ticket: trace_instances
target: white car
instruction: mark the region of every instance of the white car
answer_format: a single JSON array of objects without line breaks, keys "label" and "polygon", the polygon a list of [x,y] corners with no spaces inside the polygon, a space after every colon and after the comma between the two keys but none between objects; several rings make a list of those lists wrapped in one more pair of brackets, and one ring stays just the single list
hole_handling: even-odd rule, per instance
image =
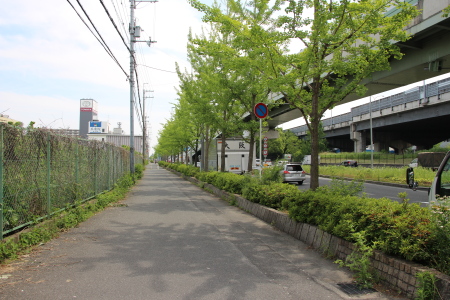
[{"label": "white car", "polygon": [[252,168],[255,169],[260,169],[261,166],[260,159],[255,159],[255,163]]},{"label": "white car", "polygon": [[288,182],[286,183],[292,182],[296,182],[300,185],[302,185],[306,177],[306,173],[303,169],[300,163],[289,163],[285,165],[284,166],[283,170],[280,171],[280,175],[282,176],[283,182]]}]

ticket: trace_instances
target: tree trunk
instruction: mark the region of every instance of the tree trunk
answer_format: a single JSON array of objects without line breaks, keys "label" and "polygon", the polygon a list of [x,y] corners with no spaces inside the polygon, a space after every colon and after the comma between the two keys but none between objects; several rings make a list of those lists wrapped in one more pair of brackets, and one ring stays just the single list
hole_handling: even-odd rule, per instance
[{"label": "tree trunk", "polygon": [[209,150],[210,142],[209,129],[209,125],[206,125],[205,131],[205,135],[203,144],[205,149],[204,154],[202,148],[202,153],[204,166],[202,166],[203,170],[206,172],[208,172],[209,168]]},{"label": "tree trunk", "polygon": [[[252,126],[250,126],[250,139],[249,144],[250,142],[249,157],[248,165],[247,169],[250,173],[253,169],[253,164],[254,158],[253,156],[255,152],[254,150],[255,148],[255,136],[257,131],[254,131]],[[250,110],[251,123],[255,122],[257,121],[257,117],[255,115],[253,111],[253,109],[256,104],[257,94],[252,94],[252,98]]]},{"label": "tree trunk", "polygon": [[200,140],[196,139],[194,154],[193,159],[193,165],[196,166],[197,166],[197,162],[199,161],[198,159],[199,141]]},{"label": "tree trunk", "polygon": [[251,129],[250,134],[250,139],[249,144],[250,142],[249,155],[248,165],[247,168],[248,172],[251,172],[252,170],[253,162],[254,158],[253,156],[255,145],[255,131],[254,133]]},{"label": "tree trunk", "polygon": [[[319,88],[318,84],[313,84],[312,103],[312,108],[310,116],[311,146],[311,157],[310,180],[310,190],[316,190],[319,186],[319,142],[318,138],[319,132],[319,124],[320,120],[319,113]],[[317,78],[314,82],[318,82]]]},{"label": "tree trunk", "polygon": [[226,136],[224,132],[222,132],[221,141],[222,141],[221,148],[221,166],[220,171],[223,172],[225,171],[225,156],[226,140]]},{"label": "tree trunk", "polygon": [[[222,141],[221,150],[221,166],[220,171],[223,172],[225,171],[225,155],[226,141],[227,135],[226,130],[222,130],[221,141]],[[227,110],[223,111],[223,120],[225,124],[227,120]]]}]

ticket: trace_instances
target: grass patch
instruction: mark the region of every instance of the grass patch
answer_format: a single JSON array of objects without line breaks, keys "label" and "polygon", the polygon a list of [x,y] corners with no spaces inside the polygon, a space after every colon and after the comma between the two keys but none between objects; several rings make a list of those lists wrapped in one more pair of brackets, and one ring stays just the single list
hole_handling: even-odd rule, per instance
[{"label": "grass patch", "polygon": [[[319,174],[327,176],[346,178],[361,180],[377,181],[401,184],[406,184],[406,171],[407,167],[398,168],[390,167],[374,167],[373,169],[369,168],[359,167],[356,168],[340,166],[319,166]],[[430,169],[421,167],[418,167],[414,169],[415,180],[419,183],[419,186],[426,187],[430,187],[436,173]],[[310,165],[303,165],[303,169],[308,173],[310,172]]]}]

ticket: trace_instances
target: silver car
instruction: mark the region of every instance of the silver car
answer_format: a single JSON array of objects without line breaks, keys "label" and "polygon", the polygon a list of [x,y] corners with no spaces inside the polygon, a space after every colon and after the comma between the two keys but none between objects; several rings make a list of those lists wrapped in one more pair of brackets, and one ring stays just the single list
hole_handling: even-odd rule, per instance
[{"label": "silver car", "polygon": [[303,184],[304,179],[305,181],[306,174],[302,167],[300,163],[289,163],[285,165],[282,171],[280,171],[280,174],[282,178],[283,182],[296,182],[300,185]]}]

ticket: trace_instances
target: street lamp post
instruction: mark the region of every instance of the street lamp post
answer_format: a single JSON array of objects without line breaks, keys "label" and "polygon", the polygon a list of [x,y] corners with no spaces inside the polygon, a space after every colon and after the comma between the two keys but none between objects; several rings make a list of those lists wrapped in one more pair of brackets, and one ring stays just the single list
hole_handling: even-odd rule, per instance
[{"label": "street lamp post", "polygon": [[373,134],[372,117],[372,96],[370,96],[370,113],[369,111],[370,117],[370,131],[371,149],[371,167],[373,170],[373,149],[374,151],[373,142]]},{"label": "street lamp post", "polygon": [[[371,146],[370,144],[371,150],[371,167],[373,170],[373,155],[374,149],[373,132],[372,115],[372,96],[369,97],[370,101],[369,115],[370,117],[370,140]],[[374,101],[375,101],[377,97],[384,97],[384,95],[380,95],[375,97],[374,96]]]}]

